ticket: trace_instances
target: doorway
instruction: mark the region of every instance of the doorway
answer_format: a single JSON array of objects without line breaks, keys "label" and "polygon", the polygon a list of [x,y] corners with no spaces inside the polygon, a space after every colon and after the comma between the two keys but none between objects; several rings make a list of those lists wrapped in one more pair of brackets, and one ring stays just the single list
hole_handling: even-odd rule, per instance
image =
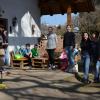
[{"label": "doorway", "polygon": [[0,47],[2,48],[6,48],[8,45],[8,20],[4,18],[0,18]]}]

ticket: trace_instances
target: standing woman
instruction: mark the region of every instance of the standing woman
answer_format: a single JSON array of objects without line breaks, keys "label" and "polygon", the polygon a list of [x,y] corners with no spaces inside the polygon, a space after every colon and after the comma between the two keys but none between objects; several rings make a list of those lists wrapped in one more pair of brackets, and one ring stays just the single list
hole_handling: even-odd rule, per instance
[{"label": "standing woman", "polygon": [[89,76],[88,77],[89,71],[90,62],[91,48],[91,41],[90,41],[88,33],[84,32],[86,33],[83,33],[82,39],[81,42],[81,51],[83,63],[83,71],[84,73],[82,82],[85,83],[90,83],[89,78],[88,80]]},{"label": "standing woman", "polygon": [[94,80],[94,82],[99,83],[100,81],[100,36],[97,44],[97,56],[96,69],[96,74]]},{"label": "standing woman", "polygon": [[92,51],[91,55],[91,59],[94,65],[95,66],[96,66],[97,56],[97,45],[98,41],[97,34],[96,33],[92,33],[91,42],[91,53]]},{"label": "standing woman", "polygon": [[49,27],[48,29],[47,42],[47,51],[49,58],[49,69],[54,68],[55,68],[54,59],[54,52],[56,47],[57,41],[57,36],[53,31],[53,27]]}]

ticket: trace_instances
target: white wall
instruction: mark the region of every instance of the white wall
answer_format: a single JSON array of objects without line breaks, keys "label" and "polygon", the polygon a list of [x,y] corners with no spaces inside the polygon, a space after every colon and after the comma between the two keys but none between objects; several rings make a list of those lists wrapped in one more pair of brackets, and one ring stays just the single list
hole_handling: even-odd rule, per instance
[{"label": "white wall", "polygon": [[[8,38],[9,45],[22,45],[28,42],[29,43],[33,44],[38,41],[37,40],[36,38],[41,36],[39,35],[41,34],[39,29],[38,27],[40,24],[40,11],[38,5],[38,0],[0,0],[0,6],[5,12],[2,17],[8,19],[8,32],[10,28],[10,26],[12,26],[12,18],[15,17],[18,19],[18,23],[16,27],[14,27],[16,28],[12,27],[12,33],[10,34],[9,32],[9,40]],[[38,31],[34,33],[36,34],[32,35],[30,29],[31,31],[31,26],[29,26],[30,22],[31,24],[35,24],[36,25],[35,30]],[[27,14],[29,14],[29,18],[30,16],[32,17],[30,21],[28,17],[27,16],[26,20],[24,19],[23,23],[21,26],[22,18]],[[25,27],[24,30],[24,34],[23,31],[23,26]],[[24,22],[27,21],[27,24]]]},{"label": "white wall", "polygon": [[[38,0],[0,0],[0,8],[5,11],[4,12],[2,15],[2,18],[4,18],[8,19],[8,32],[9,36],[8,41],[9,46],[8,47],[8,51],[9,51],[13,50],[15,46],[20,45],[20,46],[22,45],[26,45],[24,44],[28,43],[32,44],[37,43],[37,38],[40,37],[41,33],[39,29],[40,21],[40,10],[38,6]],[[18,22],[15,28],[14,26],[13,28],[12,24],[12,20],[15,16],[16,17]],[[32,35],[31,30],[31,26],[33,23],[36,27],[35,26],[35,31],[34,35]],[[12,33],[10,33],[10,25],[12,28]]]}]

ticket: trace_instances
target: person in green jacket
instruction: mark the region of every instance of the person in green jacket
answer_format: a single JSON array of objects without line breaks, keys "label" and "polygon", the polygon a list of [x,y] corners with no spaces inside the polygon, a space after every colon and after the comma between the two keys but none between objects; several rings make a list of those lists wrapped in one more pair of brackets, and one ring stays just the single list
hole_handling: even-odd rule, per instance
[{"label": "person in green jacket", "polygon": [[32,58],[38,57],[39,56],[38,45],[36,44],[35,43],[34,48],[31,49],[32,54]]}]

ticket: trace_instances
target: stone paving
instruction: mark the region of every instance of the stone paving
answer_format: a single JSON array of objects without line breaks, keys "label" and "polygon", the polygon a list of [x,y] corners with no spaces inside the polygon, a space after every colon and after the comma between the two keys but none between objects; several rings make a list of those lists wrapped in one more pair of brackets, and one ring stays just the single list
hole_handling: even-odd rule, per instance
[{"label": "stone paving", "polygon": [[66,73],[59,70],[52,71],[44,70],[10,70],[10,74],[6,75],[4,72],[4,82],[7,86],[7,88],[3,90],[0,90],[0,100],[100,100],[100,84],[92,83],[88,85],[81,83],[75,79],[73,74]]}]

